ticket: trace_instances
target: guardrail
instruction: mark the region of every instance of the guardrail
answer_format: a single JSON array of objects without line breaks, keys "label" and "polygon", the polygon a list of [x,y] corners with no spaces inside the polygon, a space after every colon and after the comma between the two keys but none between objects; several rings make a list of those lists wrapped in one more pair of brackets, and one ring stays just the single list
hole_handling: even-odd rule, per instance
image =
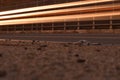
[{"label": "guardrail", "polygon": [[[56,30],[60,30],[58,29],[65,30],[71,30],[94,29],[120,29],[120,3],[116,3],[114,4],[115,1],[113,0],[93,0],[89,1],[84,1],[72,2],[68,3],[58,4],[43,6],[34,7],[21,9],[16,10],[12,10],[8,11],[0,12],[0,30],[3,31],[19,31],[21,30],[26,31],[41,30],[39,31],[48,30],[52,30],[50,31]],[[103,2],[114,2],[111,4],[99,5],[97,6],[98,3],[102,3]],[[91,6],[86,6],[80,7],[80,5],[85,5],[88,4],[94,4]],[[69,25],[66,24],[69,22],[78,23],[74,25],[71,24]],[[63,23],[63,25],[56,26],[56,23]],[[91,21],[91,23],[89,24],[86,22]],[[48,26],[43,24],[51,24]],[[108,22],[101,22],[105,20]],[[84,23],[85,20],[85,24],[80,24],[83,23]],[[117,23],[115,22],[116,20],[117,22]],[[99,23],[100,22],[102,23]]]}]

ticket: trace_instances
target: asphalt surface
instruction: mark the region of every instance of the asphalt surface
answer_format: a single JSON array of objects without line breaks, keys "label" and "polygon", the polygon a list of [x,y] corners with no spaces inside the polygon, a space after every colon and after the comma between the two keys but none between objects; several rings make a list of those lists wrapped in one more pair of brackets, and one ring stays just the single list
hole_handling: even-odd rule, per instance
[{"label": "asphalt surface", "polygon": [[35,40],[44,41],[48,41],[63,42],[77,42],[81,40],[85,40],[90,42],[93,43],[109,44],[110,44],[114,45],[112,44],[119,45],[120,45],[120,34],[0,34],[0,39],[9,39],[24,40]]}]

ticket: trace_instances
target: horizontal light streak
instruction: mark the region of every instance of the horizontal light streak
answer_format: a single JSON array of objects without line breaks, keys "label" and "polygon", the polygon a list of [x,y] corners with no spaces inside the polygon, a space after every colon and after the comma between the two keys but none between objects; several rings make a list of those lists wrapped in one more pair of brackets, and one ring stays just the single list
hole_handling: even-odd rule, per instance
[{"label": "horizontal light streak", "polygon": [[0,20],[4,19],[17,18],[24,17],[37,16],[48,15],[53,14],[57,14],[55,15],[63,13],[68,13],[68,15],[71,11],[72,13],[75,12],[80,12],[82,10],[98,10],[102,8],[105,9],[103,8],[107,9],[105,8],[111,8],[111,11],[113,7],[114,8],[115,7],[120,8],[120,4],[116,4],[114,7],[111,3],[110,5],[104,5],[98,6],[84,7],[73,8],[67,9],[54,10],[46,11],[35,12],[27,13],[20,14],[12,15],[0,16]]},{"label": "horizontal light streak", "polygon": [[114,16],[116,15],[120,15],[120,11],[116,11],[114,12],[108,12],[96,13],[92,14],[94,13],[90,14],[81,14],[83,15],[79,14],[75,15],[59,16],[50,17],[36,18],[32,18],[22,19],[8,20],[0,21],[0,25],[10,25],[25,24],[40,23],[56,22],[70,21],[74,21],[78,19],[90,18],[94,17],[98,17],[111,16],[115,15]]},{"label": "horizontal light streak", "polygon": [[115,0],[94,0],[92,1],[81,1],[73,2],[58,4],[51,5],[43,6],[34,7],[19,9],[13,10],[0,12],[0,15],[4,15],[11,14],[19,13],[32,11],[41,10],[51,9],[58,8],[66,7],[75,6],[88,4],[99,3],[106,2],[113,1]]}]

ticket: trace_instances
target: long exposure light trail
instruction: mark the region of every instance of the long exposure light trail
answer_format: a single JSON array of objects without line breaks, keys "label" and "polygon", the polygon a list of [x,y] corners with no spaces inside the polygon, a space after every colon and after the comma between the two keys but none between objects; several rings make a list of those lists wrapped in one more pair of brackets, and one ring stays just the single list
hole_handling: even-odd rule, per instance
[{"label": "long exposure light trail", "polygon": [[85,10],[89,11],[92,10],[90,11],[96,10],[100,10],[102,7],[103,11],[105,9],[111,9],[112,10],[114,8],[119,8],[120,10],[120,4],[116,4],[114,7],[111,3],[110,5],[102,5],[98,6],[84,7],[73,8],[67,9],[54,10],[46,11],[35,12],[20,14],[12,15],[0,16],[0,20],[3,19],[17,18],[23,17],[36,16],[48,15],[52,14],[51,15],[55,14],[55,15],[63,13],[69,13],[72,12],[70,13],[77,12],[82,12],[82,10],[85,11]]},{"label": "long exposure light trail", "polygon": [[78,19],[78,18],[81,19],[85,18],[98,17],[111,16],[116,15],[120,15],[120,11],[115,11],[113,12],[106,12],[98,13],[84,14],[81,15],[81,14],[74,15],[60,16],[49,17],[45,17],[41,18],[42,17],[36,18],[32,18],[20,19],[8,20],[0,21],[0,25],[10,25],[25,24],[40,23],[55,22],[60,22],[65,20],[66,21],[74,21]]},{"label": "long exposure light trail", "polygon": [[15,14],[16,13],[28,12],[30,11],[43,10],[49,9],[60,8],[65,7],[76,6],[88,4],[99,3],[106,2],[115,1],[113,0],[94,0],[92,1],[80,1],[67,3],[59,4],[50,5],[44,6],[32,7],[28,8],[20,9],[13,10],[0,12],[0,15]]}]

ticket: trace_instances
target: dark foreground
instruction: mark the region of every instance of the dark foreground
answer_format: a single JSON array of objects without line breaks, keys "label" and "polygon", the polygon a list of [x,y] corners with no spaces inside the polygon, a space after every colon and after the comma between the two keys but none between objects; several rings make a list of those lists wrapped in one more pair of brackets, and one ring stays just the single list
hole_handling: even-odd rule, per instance
[{"label": "dark foreground", "polygon": [[112,46],[94,45],[82,45],[78,43],[61,43],[41,42],[13,42],[8,41],[4,42],[0,42],[0,80],[120,80],[120,46]]}]

